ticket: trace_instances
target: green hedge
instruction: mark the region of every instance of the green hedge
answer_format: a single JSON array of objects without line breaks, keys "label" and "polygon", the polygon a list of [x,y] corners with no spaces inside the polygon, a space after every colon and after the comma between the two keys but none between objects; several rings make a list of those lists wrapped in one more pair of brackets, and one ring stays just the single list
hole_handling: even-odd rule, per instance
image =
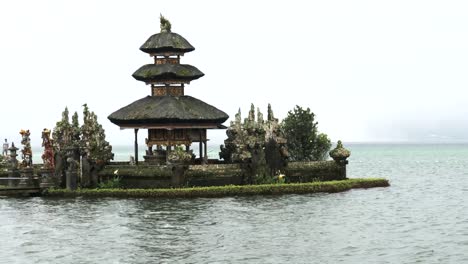
[{"label": "green hedge", "polygon": [[51,189],[44,195],[54,197],[75,197],[79,196],[92,197],[107,197],[136,198],[148,197],[151,198],[191,198],[204,197],[208,198],[215,197],[235,196],[246,195],[266,195],[289,194],[317,193],[319,192],[332,193],[346,191],[355,188],[362,188],[385,187],[390,185],[387,179],[380,178],[368,178],[364,179],[350,179],[339,181],[317,182],[306,183],[284,184],[250,185],[236,186],[237,185],[206,187],[180,188],[160,189],[80,189],[75,191],[71,191],[64,189]]}]

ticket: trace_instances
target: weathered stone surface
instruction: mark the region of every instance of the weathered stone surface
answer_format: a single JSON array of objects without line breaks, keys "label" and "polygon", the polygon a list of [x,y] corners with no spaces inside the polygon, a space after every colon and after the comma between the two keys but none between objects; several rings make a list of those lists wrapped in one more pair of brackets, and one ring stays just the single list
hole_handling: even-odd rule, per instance
[{"label": "weathered stone surface", "polygon": [[341,140],[339,140],[335,149],[331,150],[329,153],[330,155],[335,161],[340,162],[344,162],[350,156],[351,152],[343,147]]},{"label": "weathered stone surface", "polygon": [[268,105],[268,116],[267,120],[263,120],[263,115],[257,107],[257,114],[253,103],[247,117],[242,124],[241,119],[241,114],[240,109],[235,118],[226,132],[228,137],[225,141],[225,145],[221,146],[220,158],[224,159],[226,162],[243,163],[244,177],[245,183],[262,183],[269,182],[276,175],[286,167],[287,163],[288,153],[285,145],[286,143],[279,121],[274,116],[270,105]]},{"label": "weathered stone surface", "polygon": [[[107,165],[98,175],[104,179],[110,179],[114,177],[117,170],[123,186],[129,188],[160,188],[173,186],[174,182],[172,166],[152,166],[144,165],[136,166],[124,165]],[[243,184],[246,176],[241,164],[215,164],[213,165],[190,165],[185,172],[183,180],[186,186],[219,186],[232,184],[237,185]],[[346,178],[346,174],[345,167],[333,161],[322,161],[318,162],[294,162],[290,163],[283,173],[287,182],[308,182],[320,180],[341,180]]]}]

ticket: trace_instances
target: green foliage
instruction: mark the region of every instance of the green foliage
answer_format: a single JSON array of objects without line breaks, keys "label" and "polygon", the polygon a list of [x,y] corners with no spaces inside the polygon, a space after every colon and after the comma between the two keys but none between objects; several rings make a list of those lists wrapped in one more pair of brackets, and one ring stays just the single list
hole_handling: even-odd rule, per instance
[{"label": "green foliage", "polygon": [[75,197],[79,196],[94,197],[147,198],[192,198],[207,197],[205,198],[247,195],[269,195],[292,194],[319,193],[319,192],[332,193],[341,192],[356,188],[390,187],[388,180],[381,178],[367,178],[365,179],[351,179],[339,181],[318,182],[291,184],[271,184],[234,186],[236,185],[207,187],[180,188],[162,189],[79,189],[75,191],[71,191],[64,189],[51,189],[44,195],[59,197]]},{"label": "green foliage", "polygon": [[184,150],[182,146],[175,146],[174,150],[170,151],[167,158],[170,163],[178,163],[185,164],[189,162],[192,158],[192,153],[185,150]]},{"label": "green foliage", "polygon": [[327,135],[323,133],[318,134],[318,122],[315,121],[315,114],[308,108],[304,110],[301,106],[297,106],[291,111],[289,111],[287,117],[283,120],[282,125],[287,141],[288,149],[291,161],[312,161],[325,160],[331,147],[331,142]]},{"label": "green foliage", "polygon": [[118,176],[113,177],[113,178],[106,181],[102,182],[98,184],[98,189],[114,189],[119,188],[122,186],[121,182],[121,178]]}]

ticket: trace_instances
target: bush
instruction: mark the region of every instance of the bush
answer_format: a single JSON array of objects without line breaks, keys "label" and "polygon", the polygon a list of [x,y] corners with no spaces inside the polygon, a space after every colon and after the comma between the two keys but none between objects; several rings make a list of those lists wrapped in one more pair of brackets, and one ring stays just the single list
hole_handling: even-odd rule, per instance
[{"label": "bush", "polygon": [[287,117],[283,120],[282,125],[287,141],[287,145],[291,161],[315,161],[326,160],[329,151],[331,147],[331,142],[327,135],[323,133],[318,133],[318,127],[317,129],[318,122],[315,122],[315,115],[308,107],[305,111],[301,106],[297,106],[291,111],[289,111]]},{"label": "bush", "polygon": [[98,189],[111,189],[120,188],[122,184],[121,183],[121,179],[119,176],[115,176],[115,177],[104,182],[99,183],[98,185]]}]

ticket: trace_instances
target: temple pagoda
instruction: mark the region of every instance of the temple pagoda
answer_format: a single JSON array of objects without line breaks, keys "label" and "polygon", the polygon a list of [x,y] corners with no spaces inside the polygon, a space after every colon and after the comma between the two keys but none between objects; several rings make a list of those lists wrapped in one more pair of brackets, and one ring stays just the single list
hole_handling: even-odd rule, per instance
[{"label": "temple pagoda", "polygon": [[226,127],[222,125],[229,117],[226,113],[200,100],[185,94],[185,85],[203,76],[202,72],[194,66],[186,64],[180,64],[180,57],[195,49],[187,40],[178,34],[171,31],[171,23],[161,15],[160,20],[161,33],[152,35],[139,49],[154,58],[154,63],[141,66],[132,76],[137,80],[142,81],[151,86],[151,95],[138,100],[120,109],[109,115],[108,119],[122,129],[134,129],[135,135],[135,158],[138,163],[138,151],[137,136],[139,129],[148,129],[148,136],[145,141],[148,148],[144,157],[146,162],[160,164],[166,161],[167,153],[171,151],[174,146],[184,145],[188,153],[192,143],[199,142],[199,160],[202,164],[207,162],[207,129],[225,129]]}]

